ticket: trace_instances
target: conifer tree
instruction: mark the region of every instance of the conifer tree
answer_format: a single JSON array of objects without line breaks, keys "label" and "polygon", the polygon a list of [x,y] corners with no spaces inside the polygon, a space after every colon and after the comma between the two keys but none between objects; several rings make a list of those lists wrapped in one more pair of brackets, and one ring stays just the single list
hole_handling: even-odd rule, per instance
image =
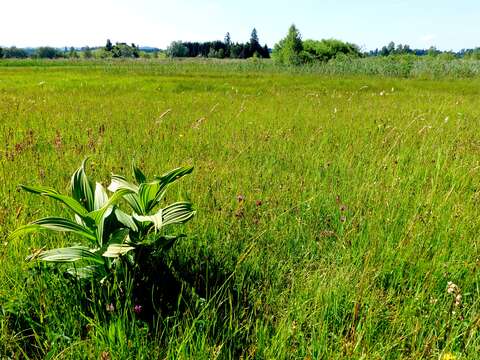
[{"label": "conifer tree", "polygon": [[303,45],[300,32],[293,23],[288,32],[287,36],[275,45],[274,52],[274,56],[277,61],[284,64],[294,65],[298,65],[302,63],[302,59],[301,54],[303,50]]},{"label": "conifer tree", "polygon": [[109,52],[112,51],[113,47],[112,43],[111,43],[110,39],[107,39],[106,46],[105,45],[105,50]]}]

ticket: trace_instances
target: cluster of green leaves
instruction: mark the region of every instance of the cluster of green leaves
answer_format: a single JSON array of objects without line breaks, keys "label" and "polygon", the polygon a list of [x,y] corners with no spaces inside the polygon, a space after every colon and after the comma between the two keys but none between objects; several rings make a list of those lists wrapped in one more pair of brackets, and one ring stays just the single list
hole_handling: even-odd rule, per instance
[{"label": "cluster of green leaves", "polygon": [[[113,175],[108,191],[99,182],[95,183],[88,178],[85,171],[86,159],[74,173],[71,179],[71,196],[63,195],[51,187],[20,185],[23,190],[59,201],[73,213],[73,219],[61,217],[46,217],[20,227],[9,235],[10,240],[29,233],[46,230],[57,232],[69,232],[77,235],[85,242],[67,247],[37,251],[27,259],[55,263],[70,263],[74,265],[66,271],[70,274],[82,279],[99,278],[102,282],[124,266],[135,265],[138,259],[136,254],[145,249],[154,252],[170,248],[176,240],[185,235],[168,235],[165,230],[169,225],[182,224],[190,220],[195,214],[191,202],[176,202],[163,208],[159,206],[169,186],[177,180],[193,171],[193,167],[181,167],[154,178],[149,181],[140,169],[133,165],[135,182],[129,182],[121,175]],[[130,206],[131,212],[124,212],[119,206],[123,199]]]},{"label": "cluster of green leaves", "polygon": [[273,53],[273,57],[279,64],[294,65],[298,65],[316,62],[326,62],[339,56],[347,56],[355,58],[361,57],[362,55],[358,46],[353,44],[334,39],[324,39],[319,41],[315,40],[307,40],[303,41],[300,32],[293,24],[289,29],[287,36],[275,45]]},{"label": "cluster of green leaves", "polygon": [[114,58],[136,58],[140,57],[140,51],[138,46],[133,43],[132,42],[131,46],[125,43],[118,43],[118,42],[113,46],[109,45],[109,39],[105,48],[105,52],[109,52],[110,56]]},{"label": "cluster of green leaves", "polygon": [[275,61],[282,64],[295,65],[299,65],[302,63],[302,59],[301,54],[303,50],[303,45],[301,35],[299,31],[296,26],[292,24],[288,32],[287,36],[276,44],[275,45],[272,56]]},{"label": "cluster of green leaves", "polygon": [[324,39],[319,41],[315,40],[307,40],[303,41],[303,50],[302,57],[305,62],[320,61],[328,61],[337,57],[343,55],[356,58],[361,57],[361,53],[357,45],[349,43],[334,39]]}]

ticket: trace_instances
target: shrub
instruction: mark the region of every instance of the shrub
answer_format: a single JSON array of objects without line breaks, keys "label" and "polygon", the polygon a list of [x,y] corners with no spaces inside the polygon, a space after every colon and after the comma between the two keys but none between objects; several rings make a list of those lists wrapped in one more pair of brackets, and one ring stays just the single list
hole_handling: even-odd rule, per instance
[{"label": "shrub", "polygon": [[360,57],[361,54],[357,46],[353,44],[343,42],[339,40],[333,39],[325,39],[320,41],[312,40],[305,40],[303,43],[303,48],[305,55],[308,59],[312,59],[326,62],[330,60],[339,56],[345,55],[351,57]]},{"label": "shrub", "polygon": [[170,57],[187,57],[188,55],[188,48],[180,41],[173,41],[167,49],[167,55]]},{"label": "shrub", "polygon": [[361,52],[357,45],[340,41],[335,39],[326,39],[320,41],[312,40],[308,40],[302,41],[300,32],[293,24],[289,30],[287,36],[275,45],[272,56],[279,64],[294,65],[298,65],[307,63],[322,62],[327,62],[338,57],[342,57],[346,56],[354,58],[361,57]]},{"label": "shrub", "polygon": [[56,49],[51,47],[39,47],[37,50],[35,55],[39,58],[44,58],[53,59],[61,56],[60,52]]},{"label": "shrub", "polygon": [[28,57],[28,53],[23,49],[17,48],[13,46],[13,47],[3,49],[3,57],[6,58],[26,58]]}]

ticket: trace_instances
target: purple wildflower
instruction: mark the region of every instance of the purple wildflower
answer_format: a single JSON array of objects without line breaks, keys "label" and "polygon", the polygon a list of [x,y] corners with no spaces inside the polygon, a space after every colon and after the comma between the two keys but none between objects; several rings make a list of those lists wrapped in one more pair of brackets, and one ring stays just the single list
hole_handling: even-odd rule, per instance
[{"label": "purple wildflower", "polygon": [[142,305],[138,304],[137,303],[134,307],[134,311],[137,315],[141,313],[143,309]]}]

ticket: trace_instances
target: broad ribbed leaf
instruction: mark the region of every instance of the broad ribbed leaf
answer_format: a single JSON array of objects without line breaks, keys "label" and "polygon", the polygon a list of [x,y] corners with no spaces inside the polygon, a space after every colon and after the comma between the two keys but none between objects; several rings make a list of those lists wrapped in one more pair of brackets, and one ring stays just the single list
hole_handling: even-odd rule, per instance
[{"label": "broad ribbed leaf", "polygon": [[19,185],[22,189],[28,192],[39,195],[51,193],[58,194],[58,191],[57,191],[53,188],[45,186],[33,186]]},{"label": "broad ribbed leaf", "polygon": [[79,246],[75,246],[73,247],[59,248],[40,252],[33,258],[29,258],[32,260],[36,260],[48,262],[66,263],[79,261],[81,260],[94,262],[100,264],[104,263],[103,259],[99,256],[90,251],[87,247]]},{"label": "broad ribbed leaf", "polygon": [[117,208],[116,210],[115,208],[115,215],[118,221],[130,229],[136,232],[138,231],[138,229],[137,225],[133,219],[133,217],[127,214],[121,210]]},{"label": "broad ribbed leaf", "polygon": [[90,240],[96,240],[95,234],[89,229],[68,219],[57,217],[47,217],[33,222],[27,225],[20,227],[13,232],[9,235],[9,239],[15,238],[25,234],[42,230],[47,230],[61,232],[72,232],[79,235],[87,238]]},{"label": "broad ribbed leaf", "polygon": [[158,230],[167,225],[176,224],[181,224],[186,222],[192,218],[196,214],[192,207],[192,204],[188,202],[179,202],[171,205],[163,209],[160,209],[156,214],[148,216],[144,216],[136,214],[133,215],[134,219],[140,222],[144,222],[153,223],[156,230]]},{"label": "broad ribbed leaf", "polygon": [[85,166],[88,159],[87,157],[82,163],[82,165],[76,170],[72,176],[71,181],[71,188],[72,196],[79,202],[84,205],[87,211],[94,211],[94,189],[93,185],[86,175],[85,170]]},{"label": "broad ribbed leaf", "polygon": [[107,273],[105,269],[105,266],[101,265],[90,265],[88,266],[76,268],[70,268],[66,271],[71,275],[74,276],[80,279],[90,279],[94,277],[103,277],[107,276]]},{"label": "broad ribbed leaf", "polygon": [[77,224],[84,226],[86,226],[86,225],[83,218],[76,214],[75,213],[74,217]]},{"label": "broad ribbed leaf", "polygon": [[[149,183],[145,190],[148,191],[148,196],[148,200],[144,200],[146,212],[147,214],[151,211],[156,207],[163,197],[169,185],[186,175],[192,173],[194,167],[180,167],[170,171],[166,173],[159,177],[155,177],[156,181]],[[143,193],[140,193],[141,198]],[[144,198],[147,198],[145,195]]]},{"label": "broad ribbed leaf", "polygon": [[136,193],[138,193],[138,186],[134,184],[127,181],[123,176],[112,174],[112,178],[111,183],[108,187],[108,191],[115,192],[120,189],[129,189]]},{"label": "broad ribbed leaf", "polygon": [[195,214],[196,212],[194,211],[190,202],[177,202],[163,209],[163,226],[174,224],[179,224],[184,223],[191,219]]},{"label": "broad ribbed leaf", "polygon": [[96,222],[103,218],[105,213],[120,201],[125,195],[133,193],[132,192],[132,190],[128,189],[120,189],[114,193],[104,204],[100,209],[93,211],[88,214],[88,217],[92,218]]},{"label": "broad ribbed leaf", "polygon": [[119,175],[112,175],[112,179],[111,183],[108,188],[108,190],[115,193],[121,189],[128,189],[133,192],[124,196],[125,199],[134,210],[135,212],[140,213],[144,213],[144,209],[138,195],[139,187],[136,185],[129,182],[123,177]]},{"label": "broad ribbed leaf", "polygon": [[133,173],[136,180],[139,184],[146,182],[146,177],[141,170],[138,167],[137,168],[133,162],[132,167]]},{"label": "broad ribbed leaf", "polygon": [[188,174],[192,173],[194,168],[193,166],[190,166],[186,167],[180,167],[172,170],[160,176],[156,176],[155,178],[159,180],[163,183],[168,184],[173,182]]},{"label": "broad ribbed leaf", "polygon": [[144,207],[141,202],[138,195],[134,193],[130,194],[128,194],[124,196],[125,199],[129,204],[135,212],[140,213],[144,213],[145,211]]},{"label": "broad ribbed leaf", "polygon": [[96,184],[94,198],[94,209],[97,210],[103,207],[108,200],[108,195],[105,189],[101,184],[97,182]]},{"label": "broad ribbed leaf", "polygon": [[106,251],[101,255],[108,258],[117,258],[120,256],[127,254],[127,253],[135,248],[127,244],[112,244],[107,247]]},{"label": "broad ribbed leaf", "polygon": [[163,224],[163,211],[161,208],[156,214],[149,216],[145,216],[134,214],[133,217],[136,220],[143,223],[147,222],[149,223],[153,223],[154,226],[156,230],[158,230],[162,228]]},{"label": "broad ribbed leaf", "polygon": [[47,197],[52,198],[61,202],[73,211],[78,215],[82,217],[86,215],[88,212],[82,205],[82,204],[72,197],[60,194],[55,189],[47,187],[39,186],[33,186],[19,185],[24,190],[36,194]]},{"label": "broad ribbed leaf", "polygon": [[139,198],[143,208],[145,210],[143,214],[145,215],[151,212],[157,203],[156,200],[158,194],[161,190],[162,185],[159,180],[155,180],[155,181],[147,183],[140,184],[139,189]]},{"label": "broad ribbed leaf", "polygon": [[109,239],[108,240],[108,245],[115,244],[123,244],[130,241],[128,234],[129,235],[130,230],[128,229],[118,229],[111,234]]},{"label": "broad ribbed leaf", "polygon": [[88,214],[88,218],[90,218],[95,222],[97,229],[96,233],[97,237],[98,245],[103,247],[103,237],[104,223],[106,218],[111,214],[113,210],[113,206],[117,204],[125,195],[132,193],[132,190],[124,188],[116,191],[100,209],[93,211]]},{"label": "broad ribbed leaf", "polygon": [[103,209],[98,210],[93,213],[95,214],[92,214],[92,218],[95,222],[96,226],[96,233],[97,243],[100,247],[103,246],[104,229],[105,221],[112,213],[113,211],[113,207],[107,207],[104,212]]},{"label": "broad ribbed leaf", "polygon": [[133,189],[134,193],[125,196],[126,200],[137,214],[142,215],[148,215],[158,204],[164,195],[167,188],[170,184],[193,171],[193,167],[181,167],[168,172],[161,176],[157,176],[154,181],[148,182],[142,181],[142,182],[138,181],[146,178],[143,174],[135,173],[136,180],[141,184],[138,186],[127,181],[124,177],[117,175],[112,175],[112,181],[108,189],[113,192],[115,192],[123,188]]}]

